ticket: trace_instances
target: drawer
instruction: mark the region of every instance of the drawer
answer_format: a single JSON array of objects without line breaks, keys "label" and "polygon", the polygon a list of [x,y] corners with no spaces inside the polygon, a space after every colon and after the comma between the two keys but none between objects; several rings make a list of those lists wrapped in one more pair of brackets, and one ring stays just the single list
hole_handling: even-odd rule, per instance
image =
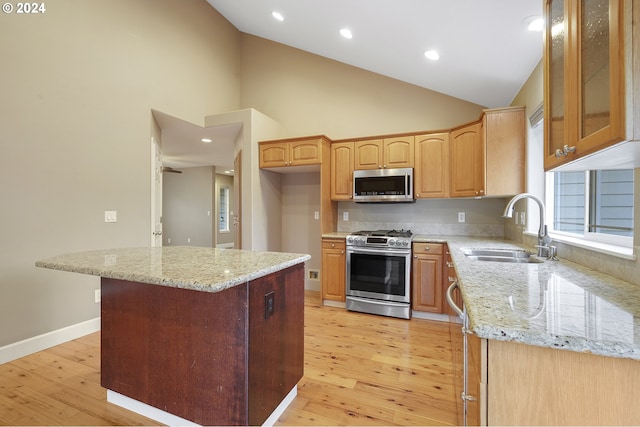
[{"label": "drawer", "polygon": [[431,254],[440,255],[443,253],[443,244],[439,243],[413,243],[412,247],[413,249],[413,253]]},{"label": "drawer", "polygon": [[341,239],[323,239],[322,242],[322,249],[340,249],[344,250],[346,248],[346,244],[345,240]]}]

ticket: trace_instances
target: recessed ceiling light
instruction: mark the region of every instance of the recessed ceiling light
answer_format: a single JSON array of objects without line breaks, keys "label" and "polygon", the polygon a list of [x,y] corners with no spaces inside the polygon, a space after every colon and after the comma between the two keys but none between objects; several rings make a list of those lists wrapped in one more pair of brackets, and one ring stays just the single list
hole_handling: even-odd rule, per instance
[{"label": "recessed ceiling light", "polygon": [[439,59],[440,57],[437,51],[433,50],[426,50],[424,54],[426,58],[431,59],[429,60],[435,61]]},{"label": "recessed ceiling light", "polygon": [[201,141],[205,143],[211,143],[212,141],[211,139],[207,138],[202,138]]},{"label": "recessed ceiling light", "polygon": [[353,35],[350,29],[346,28],[344,28],[340,30],[340,34],[345,38],[348,39],[352,39]]},{"label": "recessed ceiling light", "polygon": [[280,12],[276,11],[272,11],[272,17],[281,22],[284,21],[284,17]]}]

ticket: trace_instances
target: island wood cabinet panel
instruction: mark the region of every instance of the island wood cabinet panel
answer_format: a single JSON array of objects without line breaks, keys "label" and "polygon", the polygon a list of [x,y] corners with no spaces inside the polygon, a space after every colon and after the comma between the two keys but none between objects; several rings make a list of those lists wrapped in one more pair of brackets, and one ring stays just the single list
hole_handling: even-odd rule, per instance
[{"label": "island wood cabinet panel", "polygon": [[433,133],[435,134],[415,135],[415,149],[414,192],[416,198],[445,198],[449,196],[449,172],[450,168],[449,161],[449,133]]},{"label": "island wood cabinet panel", "polygon": [[[625,24],[625,14],[630,18],[632,10],[624,11],[625,5],[632,6],[632,1],[616,0],[600,0],[587,2],[575,0],[546,0],[544,6],[545,19],[544,106],[545,125],[544,146],[544,168],[548,170],[601,150],[628,138],[625,127],[626,106],[625,101],[625,56],[631,53],[631,46],[625,46],[625,42],[630,44],[637,43],[638,34],[632,34],[630,20]],[[627,73],[630,83],[635,77],[631,73]],[[629,96],[633,96],[634,89],[627,92]],[[636,1],[633,7],[638,8],[640,4]]]},{"label": "island wood cabinet panel", "polygon": [[413,243],[412,248],[413,257],[412,264],[412,309],[416,311],[439,313],[443,313],[442,280],[443,245],[438,243]]},{"label": "island wood cabinet panel", "polygon": [[[101,284],[101,385],[108,389],[202,425],[261,425],[303,376],[304,265],[300,264],[216,293],[103,278]],[[265,296],[273,292],[274,312],[267,317]]]},{"label": "island wood cabinet panel", "polygon": [[331,143],[331,200],[351,200],[353,197],[353,182],[354,146],[354,142]]},{"label": "island wood cabinet panel", "polygon": [[317,137],[299,138],[289,140],[263,141],[259,143],[259,168],[278,168],[294,166],[319,165],[322,161],[323,147],[323,143],[329,143],[325,138],[316,136]]},{"label": "island wood cabinet panel", "polygon": [[341,302],[346,301],[346,243],[344,239],[322,239],[322,257],[321,288],[322,300],[331,300]]},{"label": "island wood cabinet panel", "polygon": [[414,136],[379,139],[374,139],[354,142],[354,170],[397,168],[410,168],[414,167]]}]

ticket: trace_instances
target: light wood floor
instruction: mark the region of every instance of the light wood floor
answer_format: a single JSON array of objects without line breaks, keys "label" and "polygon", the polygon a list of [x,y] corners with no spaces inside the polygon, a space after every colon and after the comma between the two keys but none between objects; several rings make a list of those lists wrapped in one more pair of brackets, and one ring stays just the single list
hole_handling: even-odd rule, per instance
[{"label": "light wood floor", "polygon": [[[305,313],[305,373],[298,386],[298,396],[278,421],[278,425],[456,425],[451,346],[447,324],[417,319],[409,321],[350,312],[339,308],[321,307],[319,293],[307,291]],[[106,392],[99,384],[99,333],[95,333],[0,366],[0,425],[158,425],[158,423],[106,402]]]}]

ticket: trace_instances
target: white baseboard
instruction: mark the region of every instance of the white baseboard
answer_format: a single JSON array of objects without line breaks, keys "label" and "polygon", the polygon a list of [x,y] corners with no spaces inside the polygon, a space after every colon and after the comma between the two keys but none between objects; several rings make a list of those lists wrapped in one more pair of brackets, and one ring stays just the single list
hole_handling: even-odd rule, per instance
[{"label": "white baseboard", "polygon": [[7,345],[0,348],[0,364],[6,363],[37,352],[100,330],[101,326],[100,317],[93,319],[50,332]]},{"label": "white baseboard", "polygon": [[[169,426],[199,426],[199,424],[154,407],[111,390],[107,390],[107,401],[114,404]],[[288,394],[262,425],[264,427],[271,427],[284,412],[297,395],[297,384]]]}]

